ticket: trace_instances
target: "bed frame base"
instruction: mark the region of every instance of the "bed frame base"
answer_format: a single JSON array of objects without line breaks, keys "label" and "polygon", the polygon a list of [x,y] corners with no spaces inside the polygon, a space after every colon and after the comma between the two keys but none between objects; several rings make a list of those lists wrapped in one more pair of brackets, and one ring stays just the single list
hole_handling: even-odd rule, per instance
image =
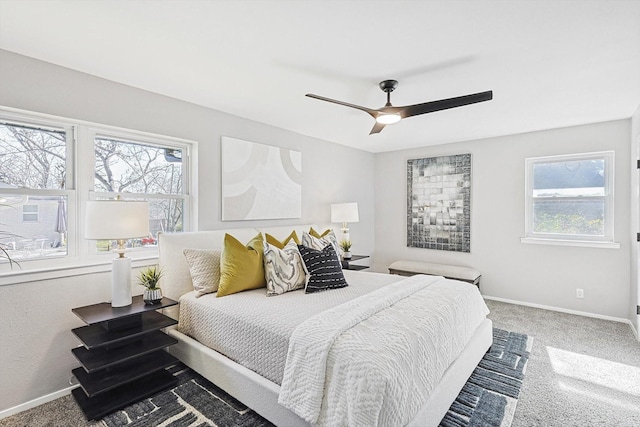
[{"label": "bed frame base", "polygon": [[[179,343],[168,348],[169,352],[191,368],[277,426],[294,426],[307,427],[312,426],[297,415],[277,403],[280,386],[185,335],[173,327],[168,334],[178,339]],[[446,371],[427,401],[408,426],[419,427],[437,426],[477,365],[492,343],[492,321],[486,318],[476,330],[472,338],[461,354]]]}]

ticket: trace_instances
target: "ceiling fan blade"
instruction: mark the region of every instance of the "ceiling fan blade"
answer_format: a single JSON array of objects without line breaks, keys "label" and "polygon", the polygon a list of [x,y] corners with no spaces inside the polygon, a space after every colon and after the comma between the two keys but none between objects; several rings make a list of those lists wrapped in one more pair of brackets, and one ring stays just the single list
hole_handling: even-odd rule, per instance
[{"label": "ceiling fan blade", "polygon": [[376,110],[341,101],[313,94],[306,94],[305,96],[316,99],[329,102],[348,107],[357,109],[365,112],[375,118],[377,117],[378,113]]},{"label": "ceiling fan blade", "polygon": [[386,125],[378,122],[376,121],[373,128],[371,130],[370,135],[379,133]]},{"label": "ceiling fan blade", "polygon": [[478,93],[463,96],[445,99],[418,104],[401,107],[396,107],[400,109],[399,113],[402,118],[410,117],[423,114],[467,105],[491,100],[493,97],[492,91],[488,91],[484,92]]}]

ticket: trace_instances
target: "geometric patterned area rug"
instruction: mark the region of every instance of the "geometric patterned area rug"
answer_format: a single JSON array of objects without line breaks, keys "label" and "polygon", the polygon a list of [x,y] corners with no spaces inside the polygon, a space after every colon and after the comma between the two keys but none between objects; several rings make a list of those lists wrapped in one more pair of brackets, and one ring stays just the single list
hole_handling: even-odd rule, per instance
[{"label": "geometric patterned area rug", "polygon": [[228,427],[240,426],[245,427],[273,427],[271,423],[185,365],[181,363],[169,369],[178,379],[178,385],[172,389],[164,391],[109,415],[101,420],[106,427],[207,427],[211,426]]},{"label": "geometric patterned area rug", "polygon": [[476,368],[445,416],[441,422],[440,427],[484,426],[507,427],[511,425],[532,346],[533,339],[525,335],[493,328],[493,344]]},{"label": "geometric patterned area rug", "polygon": [[[272,427],[271,423],[183,364],[179,364],[171,368],[172,372],[178,379],[178,385],[174,388],[160,393],[107,416],[100,421],[105,427],[205,427],[209,426],[232,427]],[[523,378],[532,340],[525,335],[517,334],[494,328],[493,332],[494,338],[493,344],[471,376],[441,423],[441,427],[484,426],[508,427],[511,423]]]}]

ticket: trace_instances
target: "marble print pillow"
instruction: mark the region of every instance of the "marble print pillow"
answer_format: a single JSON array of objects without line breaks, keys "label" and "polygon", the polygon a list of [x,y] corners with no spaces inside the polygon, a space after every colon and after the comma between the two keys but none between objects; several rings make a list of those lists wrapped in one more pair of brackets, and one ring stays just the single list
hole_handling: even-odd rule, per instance
[{"label": "marble print pillow", "polygon": [[267,296],[280,295],[287,292],[303,288],[305,286],[306,276],[301,256],[295,241],[291,240],[281,249],[276,246],[269,243],[265,239],[264,244],[264,263],[265,277],[267,285]]},{"label": "marble print pillow", "polygon": [[323,250],[327,245],[331,245],[337,255],[338,261],[340,258],[342,253],[336,236],[332,229],[329,231],[324,233],[322,237],[315,237],[309,233],[303,232],[301,244],[307,247],[318,250]]}]

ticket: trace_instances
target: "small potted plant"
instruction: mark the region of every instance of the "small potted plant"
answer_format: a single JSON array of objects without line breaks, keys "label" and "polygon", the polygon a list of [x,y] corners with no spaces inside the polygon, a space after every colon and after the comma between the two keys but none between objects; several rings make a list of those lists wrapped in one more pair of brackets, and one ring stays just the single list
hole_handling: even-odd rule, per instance
[{"label": "small potted plant", "polygon": [[350,251],[352,244],[349,240],[343,240],[340,242],[340,246],[343,252],[342,255],[344,260],[345,259],[350,259],[352,255]]},{"label": "small potted plant", "polygon": [[162,300],[162,293],[160,287],[158,287],[158,282],[162,275],[162,272],[158,266],[152,266],[140,271],[138,278],[139,284],[146,288],[143,295],[144,304],[152,305],[157,304]]}]

